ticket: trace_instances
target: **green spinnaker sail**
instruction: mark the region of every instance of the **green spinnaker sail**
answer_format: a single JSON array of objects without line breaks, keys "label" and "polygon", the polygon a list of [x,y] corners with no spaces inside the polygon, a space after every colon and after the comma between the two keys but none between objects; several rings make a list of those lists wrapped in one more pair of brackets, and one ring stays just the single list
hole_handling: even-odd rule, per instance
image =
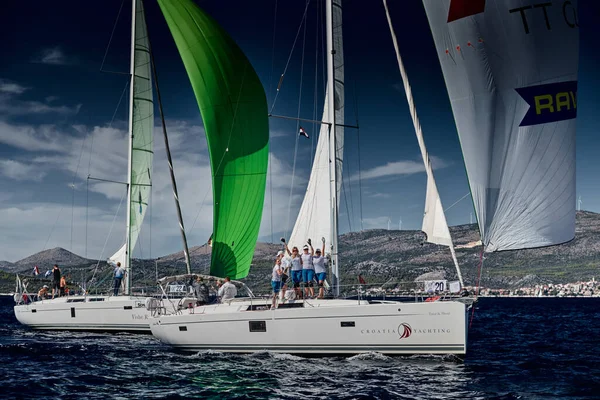
[{"label": "green spinnaker sail", "polygon": [[250,63],[239,47],[215,21],[189,0],[157,0],[182,58],[195,94],[204,124],[211,162],[214,206],[211,275],[239,279],[246,277],[249,271],[259,231],[263,208],[268,162],[268,145],[269,135],[266,96],[262,84]]}]

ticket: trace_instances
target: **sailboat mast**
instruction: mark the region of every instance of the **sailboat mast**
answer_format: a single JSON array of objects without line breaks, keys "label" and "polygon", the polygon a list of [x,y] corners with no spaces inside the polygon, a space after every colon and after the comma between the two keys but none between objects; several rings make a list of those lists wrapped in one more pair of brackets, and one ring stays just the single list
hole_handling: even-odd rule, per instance
[{"label": "sailboat mast", "polygon": [[126,273],[125,286],[125,294],[129,295],[131,288],[131,266],[130,247],[131,225],[131,202],[132,180],[132,162],[133,140],[133,123],[134,101],[135,46],[136,18],[136,0],[132,0],[132,13],[131,36],[130,74],[129,116],[128,127],[129,140],[128,149],[127,189],[126,226],[125,259],[125,269]]},{"label": "sailboat mast", "polygon": [[331,225],[332,229],[331,240],[332,282],[334,296],[339,296],[340,292],[340,283],[338,265],[338,216],[337,185],[336,125],[335,116],[335,100],[334,59],[335,53],[333,37],[333,0],[326,0],[326,13],[327,69],[328,112],[329,132],[329,161]]}]

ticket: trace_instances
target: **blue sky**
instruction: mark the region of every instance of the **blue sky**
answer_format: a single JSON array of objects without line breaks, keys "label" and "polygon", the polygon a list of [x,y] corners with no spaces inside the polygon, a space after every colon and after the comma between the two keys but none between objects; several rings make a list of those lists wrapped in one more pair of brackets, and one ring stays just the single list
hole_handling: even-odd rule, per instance
[{"label": "blue sky", "polygon": [[[121,185],[91,182],[86,190],[86,176],[125,181],[127,98],[119,102],[128,76],[99,71],[122,0],[83,2],[73,0],[50,3],[2,2],[0,31],[3,47],[0,62],[0,220],[0,260],[15,261],[35,252],[60,245],[83,256],[108,258],[121,244],[124,236],[124,204],[119,205],[125,189]],[[386,228],[390,218],[395,229],[401,217],[403,229],[420,229],[426,184],[421,160],[408,110],[382,5],[377,1],[347,0],[344,5],[344,32],[347,124],[356,122],[355,102],[359,111],[363,228]],[[156,4],[148,1],[147,16],[163,96],[184,217],[191,246],[204,243],[212,230],[212,204],[208,158],[200,115],[182,63]],[[430,154],[434,155],[434,168],[442,202],[447,207],[469,192],[455,126],[424,10],[420,1],[389,0],[401,51],[405,61]],[[197,3],[221,23],[247,54],[263,82],[271,107],[279,79],[290,54],[306,2],[299,0],[280,0],[275,21],[275,0],[247,1],[202,0]],[[585,210],[600,211],[597,180],[600,170],[597,160],[600,77],[597,72],[600,61],[599,29],[600,7],[594,2],[580,1],[580,64],[578,97],[577,184]],[[297,123],[271,119],[272,205],[268,186],[260,240],[271,241],[271,214],[275,240],[291,228],[286,221],[294,222],[308,178],[311,154],[316,144],[317,127],[303,123],[312,138],[300,140],[291,206],[288,212]],[[313,0],[308,8],[304,60],[302,64],[303,30],[296,44],[273,113],[296,116],[302,79],[301,117],[311,119],[322,114],[323,89],[322,50],[316,59],[321,1]],[[135,256],[154,257],[177,251],[181,248],[160,130],[156,131],[153,199]],[[357,179],[359,154],[357,132],[346,129],[345,178],[350,177],[340,209],[341,232],[360,229],[359,188]],[[130,3],[125,2],[103,65],[105,70],[128,72]],[[446,212],[449,225],[468,223],[473,207],[468,197]]]}]

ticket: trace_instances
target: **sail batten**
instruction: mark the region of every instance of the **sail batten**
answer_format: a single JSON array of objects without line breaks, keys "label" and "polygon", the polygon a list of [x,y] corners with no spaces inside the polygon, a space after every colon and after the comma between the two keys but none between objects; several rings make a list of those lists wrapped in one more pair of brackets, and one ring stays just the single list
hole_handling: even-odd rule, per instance
[{"label": "sail batten", "polygon": [[127,217],[128,240],[109,260],[112,264],[120,263],[129,268],[128,262],[136,246],[150,197],[152,182],[154,108],[152,87],[151,70],[148,35],[143,4],[141,0],[135,0],[135,11],[133,32],[134,36],[132,45],[133,49],[132,60],[130,115],[131,121],[130,131],[129,168],[128,208]]},{"label": "sail batten", "polygon": [[213,223],[211,275],[239,279],[244,278],[248,274],[258,236],[264,200],[268,155],[268,123],[266,97],[262,85],[251,64],[241,50],[220,26],[190,0],[158,0],[159,5],[175,41],[192,86],[204,124],[211,163],[213,191]]},{"label": "sail batten", "polygon": [[462,8],[454,1],[423,0],[448,92],[460,141],[483,244],[488,251],[530,248],[563,243],[572,239],[575,231],[575,131],[578,55],[578,26],[568,21],[577,12],[577,1],[570,1],[561,6],[546,4],[542,12],[551,28],[541,20],[528,20],[518,11],[523,2],[516,0],[482,0],[476,8]]}]

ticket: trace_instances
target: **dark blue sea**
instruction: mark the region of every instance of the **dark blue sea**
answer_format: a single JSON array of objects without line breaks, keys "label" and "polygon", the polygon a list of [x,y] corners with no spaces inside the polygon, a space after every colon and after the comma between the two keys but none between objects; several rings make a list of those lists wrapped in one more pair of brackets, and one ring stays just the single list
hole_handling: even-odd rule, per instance
[{"label": "dark blue sea", "polygon": [[14,317],[11,298],[0,296],[0,398],[61,398],[65,399],[152,398],[261,399],[265,398],[300,399],[569,399],[600,398],[600,299],[525,298],[479,299],[470,333],[468,353],[464,360],[446,356],[418,356],[393,358],[370,354],[348,358],[303,358],[265,352],[252,355],[232,355],[216,352],[203,352],[193,355],[180,354],[148,335],[47,332],[36,332],[20,326]]}]

